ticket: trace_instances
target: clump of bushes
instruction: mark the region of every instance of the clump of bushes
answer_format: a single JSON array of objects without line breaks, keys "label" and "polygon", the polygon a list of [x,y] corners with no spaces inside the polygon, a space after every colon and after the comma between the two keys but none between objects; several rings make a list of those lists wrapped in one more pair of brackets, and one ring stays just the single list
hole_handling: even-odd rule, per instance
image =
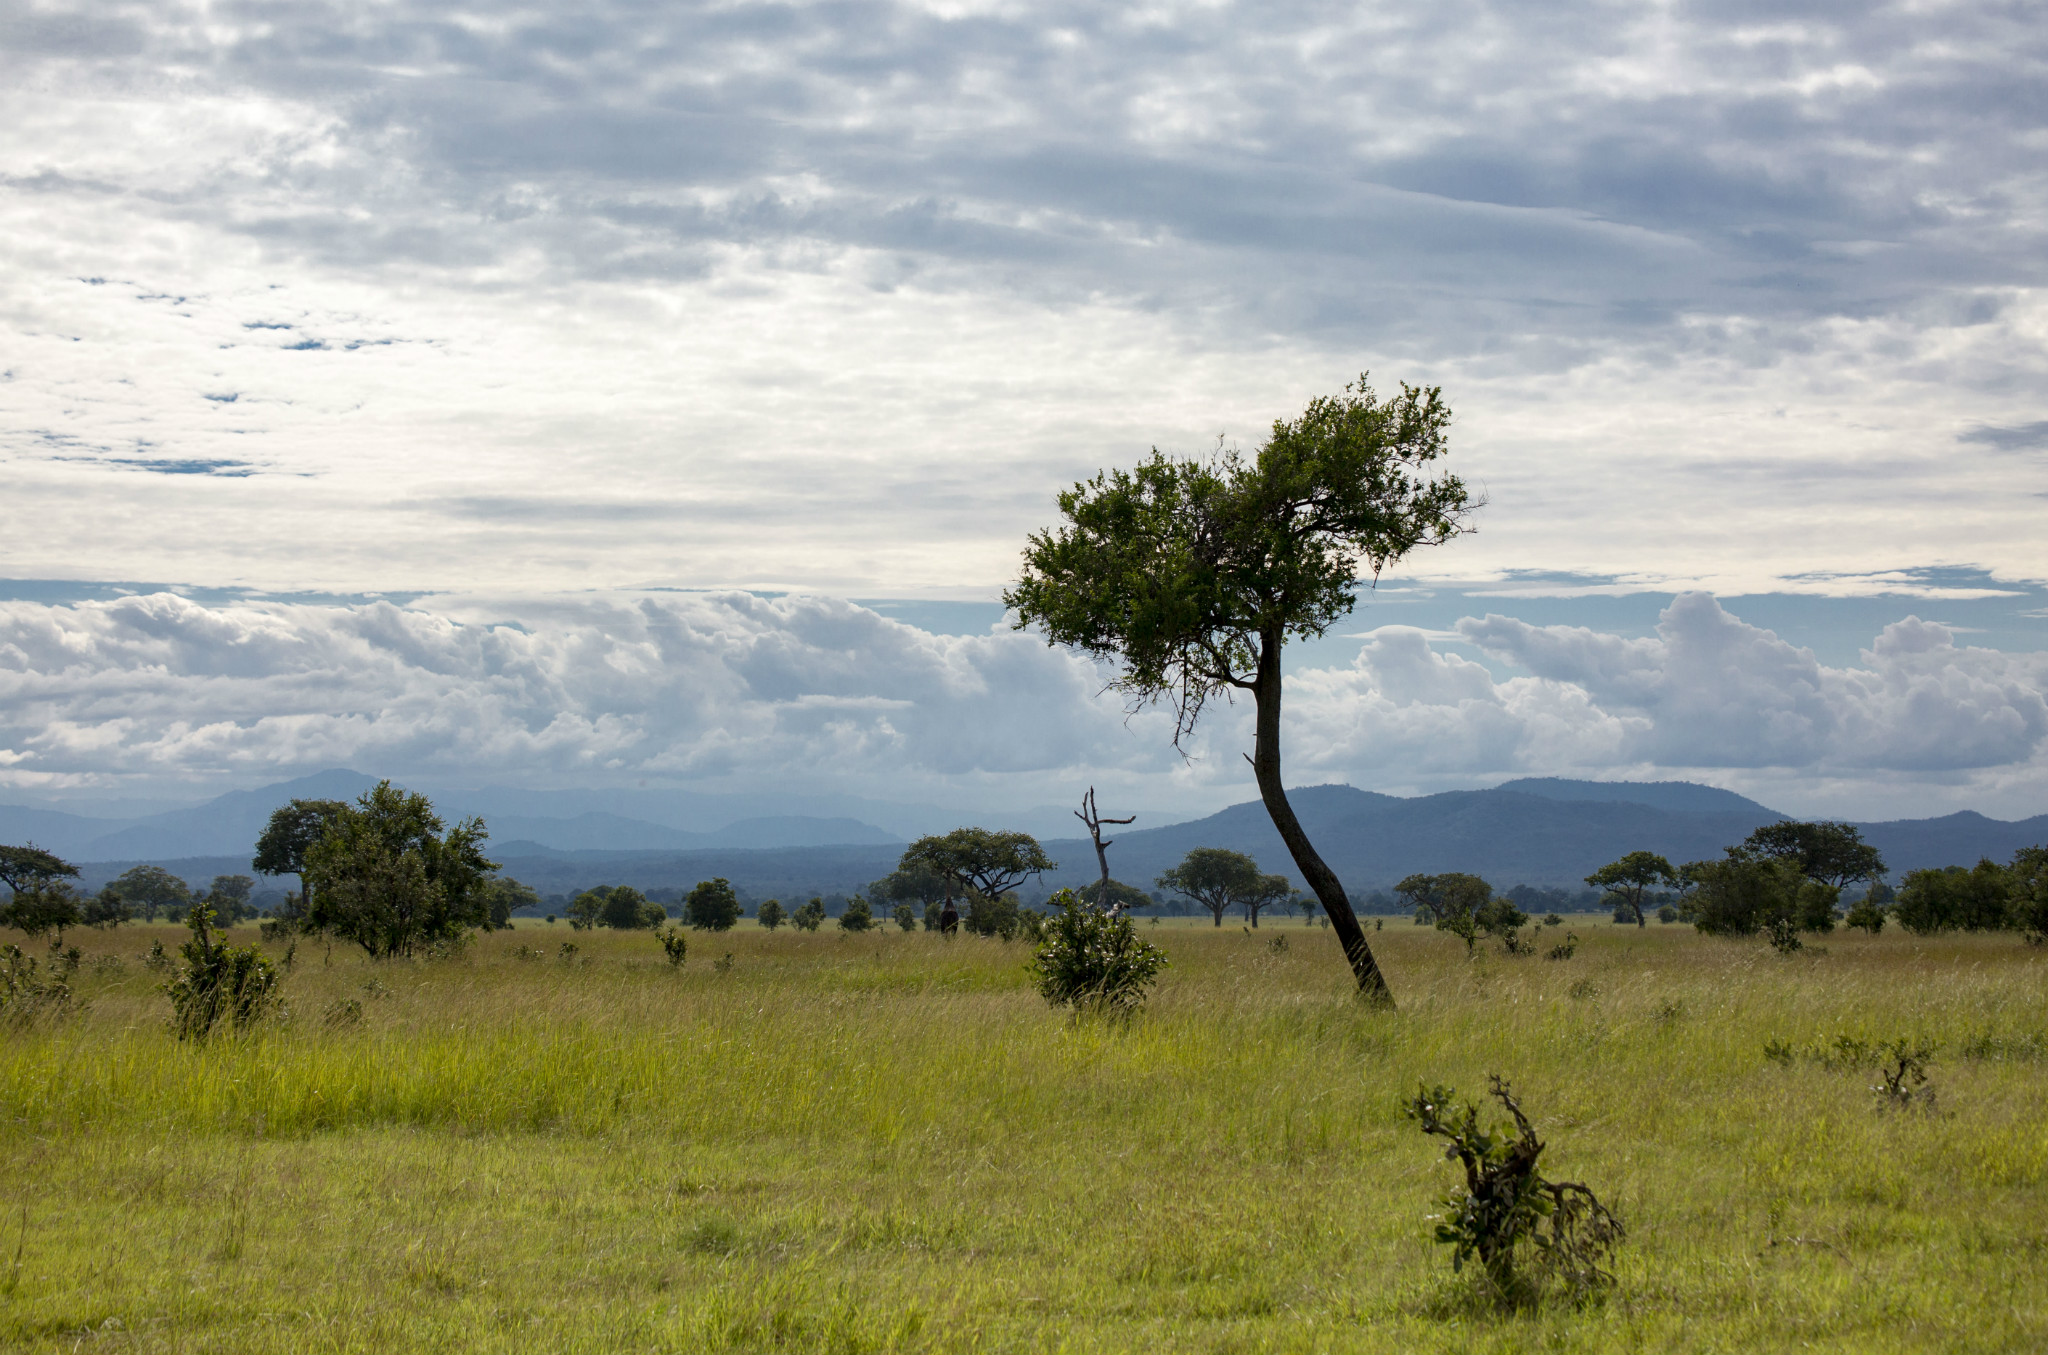
[{"label": "clump of bushes", "polygon": [[224,1019],[237,1033],[245,1031],[262,1019],[276,1003],[277,976],[270,963],[256,946],[229,946],[211,927],[213,911],[206,903],[194,904],[186,919],[192,935],[180,949],[185,962],[163,989],[173,1003],[173,1027],[181,1040],[204,1041]]},{"label": "clump of bushes", "polygon": [[62,1015],[73,1008],[73,993],[68,980],[68,971],[61,962],[51,965],[52,972],[43,973],[35,957],[25,954],[19,946],[11,943],[0,947],[0,1022],[15,1027],[27,1026],[46,1016]]},{"label": "clump of bushes", "polygon": [[1538,1169],[1544,1147],[1503,1077],[1491,1077],[1491,1094],[1508,1113],[1512,1121],[1483,1127],[1477,1105],[1456,1106],[1456,1093],[1448,1087],[1422,1088],[1404,1108],[1425,1133],[1446,1140],[1445,1157],[1462,1165],[1465,1181],[1441,1197],[1446,1212],[1437,1220],[1436,1241],[1452,1247],[1454,1271],[1474,1261],[1489,1297],[1516,1307],[1537,1301],[1554,1285],[1576,1302],[1614,1283],[1607,1265],[1626,1232],[1617,1218],[1584,1183],[1547,1181]]},{"label": "clump of bushes", "polygon": [[642,892],[630,886],[595,886],[578,894],[570,903],[568,914],[572,929],[583,930],[601,926],[617,930],[658,929],[668,921],[666,908],[649,901]]},{"label": "clump of bushes", "polygon": [[791,913],[789,920],[791,925],[801,930],[814,932],[819,929],[826,917],[825,907],[821,898],[815,897]]},{"label": "clump of bushes", "polygon": [[838,921],[839,927],[846,932],[855,933],[865,932],[875,924],[871,907],[866,897],[856,895],[847,904]]},{"label": "clump of bushes", "polygon": [[779,900],[771,898],[760,905],[756,916],[760,926],[771,931],[780,927],[788,917]]},{"label": "clump of bushes", "polygon": [[1060,910],[1043,923],[1040,943],[1027,969],[1042,996],[1054,1007],[1067,1006],[1080,1010],[1125,1015],[1143,1004],[1161,969],[1169,962],[1164,951],[1139,938],[1128,917],[1098,909],[1070,890],[1060,890],[1049,900]]},{"label": "clump of bushes", "polygon": [[680,930],[668,927],[657,934],[670,965],[675,968],[680,968],[685,962],[688,944],[687,936]]}]

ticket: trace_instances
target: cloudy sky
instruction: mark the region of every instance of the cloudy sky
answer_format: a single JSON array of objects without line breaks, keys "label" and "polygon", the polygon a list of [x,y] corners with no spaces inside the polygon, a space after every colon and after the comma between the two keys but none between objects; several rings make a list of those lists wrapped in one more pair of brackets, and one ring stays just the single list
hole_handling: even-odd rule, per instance
[{"label": "cloudy sky", "polygon": [[1489,497],[1479,534],[1407,564],[1340,635],[1295,656],[1292,776],[1412,792],[1534,774],[1710,779],[1800,813],[2048,810],[2048,291],[2048,15],[2039,4],[920,5],[0,4],[0,393],[0,792],[19,798],[228,787],[332,765],[451,781],[792,785],[988,805],[1058,801],[1092,778],[1143,804],[1194,810],[1245,797],[1239,715],[1219,712],[1191,765],[1099,691],[1101,673],[1001,627],[995,599],[1059,486],[1108,464],[1239,441],[1357,375],[1440,384],[1456,412],[1454,461]]}]

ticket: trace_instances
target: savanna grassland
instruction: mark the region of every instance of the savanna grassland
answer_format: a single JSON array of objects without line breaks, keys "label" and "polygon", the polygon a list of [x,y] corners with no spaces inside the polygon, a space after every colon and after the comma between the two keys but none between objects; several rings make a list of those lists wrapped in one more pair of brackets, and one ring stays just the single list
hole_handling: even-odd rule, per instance
[{"label": "savanna grassland", "polygon": [[[1124,1026],[1051,1012],[1026,983],[1024,943],[889,932],[695,935],[686,967],[671,970],[652,936],[524,925],[435,963],[382,963],[301,941],[283,986],[289,1018],[250,1037],[180,1046],[141,953],[170,927],[80,933],[82,1013],[0,1034],[0,1346],[48,1351],[851,1351],[2042,1350],[2048,1337],[2048,953],[2008,936],[1831,935],[1819,954],[1579,919],[1573,959],[1510,958],[1404,922],[1372,934],[1402,1006],[1393,1016],[1361,1009],[1327,930],[1145,926],[1173,958],[1148,1009]],[[1420,1081],[1480,1093],[1492,1071],[1509,1075],[1548,1142],[1547,1171],[1594,1184],[1630,1229],[1606,1302],[1503,1315],[1453,1275],[1428,1221],[1452,1170],[1401,1109]],[[1933,1111],[1881,1109],[1856,1044],[1900,1036],[1932,1041]],[[353,998],[362,1020],[337,1028],[325,1015]]]}]

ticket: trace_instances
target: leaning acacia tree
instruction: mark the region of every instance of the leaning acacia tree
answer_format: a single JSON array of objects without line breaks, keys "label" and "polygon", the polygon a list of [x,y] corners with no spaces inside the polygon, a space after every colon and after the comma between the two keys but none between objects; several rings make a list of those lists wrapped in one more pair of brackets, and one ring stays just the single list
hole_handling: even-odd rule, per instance
[{"label": "leaning acacia tree", "polygon": [[1428,476],[1427,467],[1445,454],[1450,413],[1438,389],[1403,386],[1400,396],[1382,401],[1362,377],[1338,396],[1316,398],[1296,421],[1275,421],[1270,437],[1250,461],[1229,450],[1205,460],[1171,459],[1156,451],[1135,469],[1108,471],[1059,495],[1064,525],[1030,537],[1021,581],[1004,595],[1021,628],[1037,624],[1049,639],[1121,665],[1115,685],[1139,706],[1166,699],[1176,712],[1175,747],[1183,748],[1209,698],[1251,692],[1257,714],[1253,766],[1263,802],[1305,881],[1321,902],[1366,998],[1390,1006],[1393,999],[1341,884],[1311,844],[1286,798],[1281,771],[1282,648],[1289,638],[1317,637],[1352,609],[1361,572],[1373,577],[1418,546],[1439,544],[1460,533],[1476,502],[1456,475]]}]

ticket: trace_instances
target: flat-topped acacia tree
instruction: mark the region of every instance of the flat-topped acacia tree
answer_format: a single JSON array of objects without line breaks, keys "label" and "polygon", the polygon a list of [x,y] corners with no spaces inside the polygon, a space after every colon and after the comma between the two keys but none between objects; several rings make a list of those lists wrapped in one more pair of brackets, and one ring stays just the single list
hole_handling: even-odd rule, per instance
[{"label": "flat-topped acacia tree", "polygon": [[1249,461],[1230,449],[1201,460],[1152,455],[1133,470],[1110,470],[1059,495],[1063,525],[1030,536],[1021,581],[1004,595],[1021,628],[1037,625],[1049,639],[1120,665],[1116,686],[1140,706],[1165,699],[1176,712],[1175,748],[1182,748],[1211,696],[1250,691],[1256,714],[1253,767],[1263,802],[1302,875],[1326,911],[1364,998],[1390,1006],[1393,998],[1340,882],[1316,851],[1288,803],[1281,776],[1282,649],[1288,638],[1317,637],[1352,609],[1361,572],[1379,573],[1418,546],[1441,544],[1461,532],[1477,503],[1457,475],[1427,473],[1445,453],[1450,414],[1438,388],[1402,386],[1401,395],[1381,401],[1363,376],[1337,396],[1316,398],[1296,421],[1275,421],[1269,438]]}]

